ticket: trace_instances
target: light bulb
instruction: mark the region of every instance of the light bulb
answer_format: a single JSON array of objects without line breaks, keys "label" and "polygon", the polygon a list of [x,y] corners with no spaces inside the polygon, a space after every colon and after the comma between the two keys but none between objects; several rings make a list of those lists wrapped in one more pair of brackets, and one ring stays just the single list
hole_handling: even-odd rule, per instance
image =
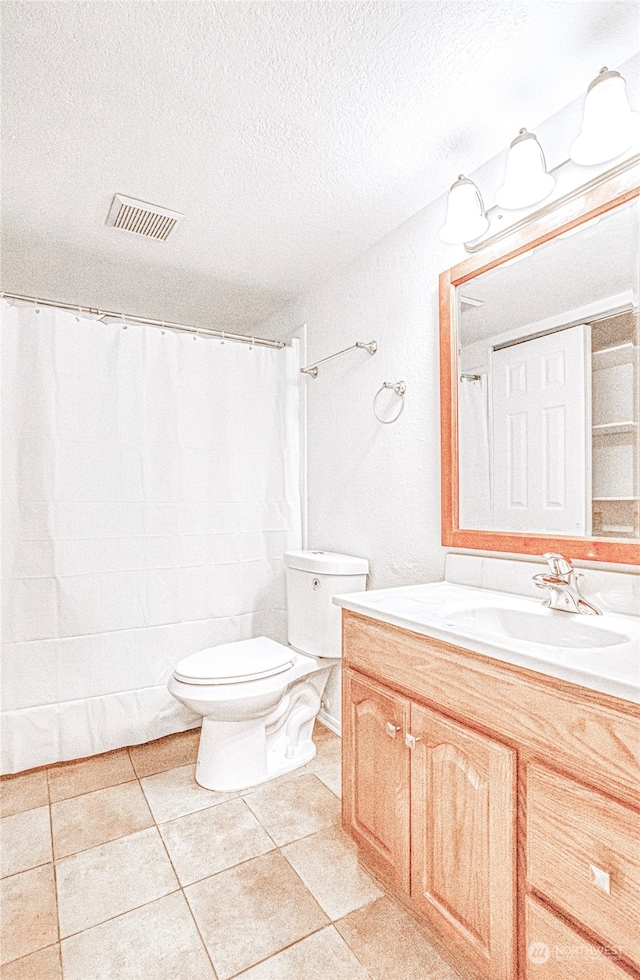
[{"label": "light bulb", "polygon": [[507,160],[505,177],[503,184],[496,193],[496,201],[499,206],[506,209],[518,209],[528,207],[541,201],[549,195],[555,186],[555,178],[547,172],[544,154],[536,136],[525,129],[520,129],[518,136],[511,142]]},{"label": "light bulb", "polygon": [[439,231],[439,237],[444,242],[452,244],[459,244],[472,241],[481,236],[488,228],[489,222],[485,215],[482,197],[478,188],[472,181],[460,174],[457,181],[451,186],[448,198],[447,215],[445,223]]},{"label": "light bulb", "polygon": [[632,112],[627,98],[625,82],[617,71],[609,71],[605,66],[590,84],[585,98],[582,131],[571,147],[571,158],[574,163],[581,165],[596,165],[613,159],[629,149],[640,136],[640,113]]}]

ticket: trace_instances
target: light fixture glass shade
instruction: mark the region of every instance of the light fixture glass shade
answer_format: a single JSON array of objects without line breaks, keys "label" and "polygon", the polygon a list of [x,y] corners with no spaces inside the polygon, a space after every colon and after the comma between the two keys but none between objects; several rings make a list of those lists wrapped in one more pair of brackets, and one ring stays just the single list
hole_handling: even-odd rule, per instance
[{"label": "light fixture glass shade", "polygon": [[460,175],[458,179],[451,187],[449,192],[446,221],[439,231],[439,237],[444,242],[452,244],[460,244],[472,241],[481,236],[488,228],[489,222],[485,214],[483,201],[479,190],[473,181]]},{"label": "light fixture glass shade", "polygon": [[511,142],[507,160],[505,176],[503,184],[496,193],[496,202],[503,209],[519,209],[533,205],[541,201],[551,193],[555,185],[555,178],[547,172],[544,154],[536,136],[525,129],[521,129],[517,137]]},{"label": "light fixture glass shade", "polygon": [[627,98],[625,82],[618,72],[608,70],[605,66],[590,84],[585,98],[583,120],[581,133],[573,143],[570,155],[573,162],[580,165],[595,165],[609,161],[629,149],[640,136],[640,113],[632,112]]}]

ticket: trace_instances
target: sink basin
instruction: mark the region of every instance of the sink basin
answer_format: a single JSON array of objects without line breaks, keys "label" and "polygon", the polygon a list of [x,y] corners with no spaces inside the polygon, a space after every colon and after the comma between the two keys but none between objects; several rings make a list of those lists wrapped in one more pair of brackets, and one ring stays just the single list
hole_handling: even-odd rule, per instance
[{"label": "sink basin", "polygon": [[[372,618],[494,659],[622,698],[640,704],[640,617],[606,611],[601,616],[570,613],[544,607],[537,597],[480,588],[442,581],[359,593],[351,593],[334,597],[334,603],[359,615]],[[599,606],[602,598],[596,596]]]},{"label": "sink basin", "polygon": [[440,614],[447,625],[459,629],[485,635],[496,635],[546,646],[578,649],[611,647],[630,642],[630,636],[600,627],[597,617],[589,617],[540,607],[531,610],[485,605],[472,606],[446,609]]}]

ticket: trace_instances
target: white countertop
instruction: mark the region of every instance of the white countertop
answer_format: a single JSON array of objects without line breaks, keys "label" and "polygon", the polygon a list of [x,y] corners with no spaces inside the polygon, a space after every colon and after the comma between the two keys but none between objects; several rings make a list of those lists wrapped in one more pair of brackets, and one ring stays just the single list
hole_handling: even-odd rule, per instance
[{"label": "white countertop", "polygon": [[[586,616],[543,608],[541,599],[444,582],[338,595],[332,600],[336,605],[371,618],[471,650],[497,660],[561,679],[633,702],[640,702],[640,617],[609,613],[599,616]],[[534,632],[540,638],[546,626],[559,626],[564,642],[557,646],[536,642],[535,637],[518,639],[472,625],[452,625],[446,618],[456,618],[452,613],[469,608],[484,610],[495,608],[535,615],[541,629]],[[600,630],[604,634],[617,634],[620,639],[612,645],[573,647],[568,639],[574,622],[579,631],[588,625],[589,630]]]}]

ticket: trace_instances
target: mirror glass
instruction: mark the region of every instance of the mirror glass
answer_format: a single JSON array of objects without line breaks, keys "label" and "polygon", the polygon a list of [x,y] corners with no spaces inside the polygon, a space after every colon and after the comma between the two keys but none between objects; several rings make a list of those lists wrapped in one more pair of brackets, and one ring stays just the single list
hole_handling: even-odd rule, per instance
[{"label": "mirror glass", "polygon": [[466,281],[456,288],[458,365],[459,528],[463,529],[626,539],[639,538],[639,471],[638,272],[640,208],[637,198]]}]

